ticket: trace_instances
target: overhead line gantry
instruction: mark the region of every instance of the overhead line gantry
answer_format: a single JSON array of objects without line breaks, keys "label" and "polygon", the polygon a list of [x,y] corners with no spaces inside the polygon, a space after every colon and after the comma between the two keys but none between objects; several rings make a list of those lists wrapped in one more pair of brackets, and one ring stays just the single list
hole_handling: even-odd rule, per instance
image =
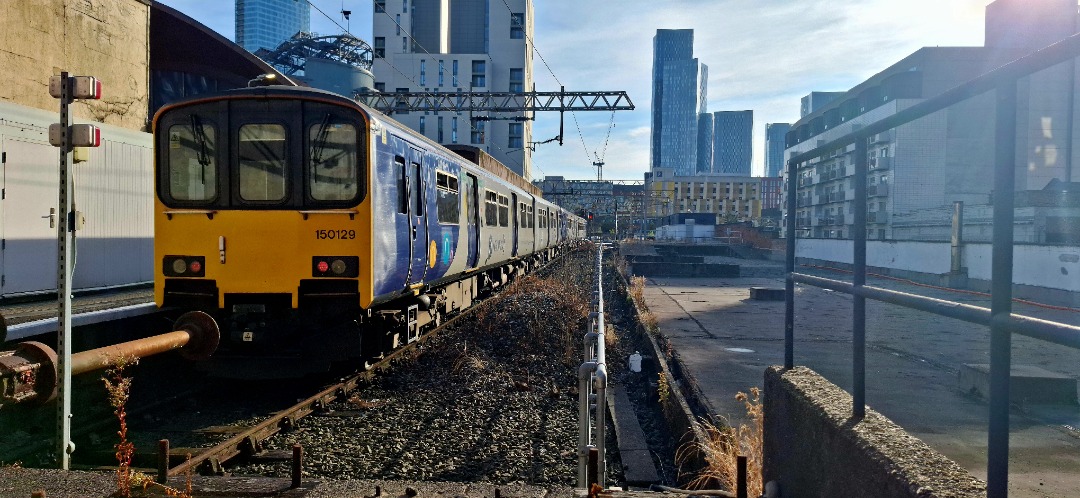
[{"label": "overhead line gantry", "polygon": [[[563,144],[563,114],[568,111],[608,111],[635,110],[634,105],[625,91],[569,92],[562,90],[555,92],[480,92],[470,91],[448,92],[356,92],[354,98],[384,113],[429,111],[434,112],[477,112],[521,112],[560,111],[560,122],[559,145]],[[530,117],[469,117],[473,121],[504,120],[532,120]]]}]

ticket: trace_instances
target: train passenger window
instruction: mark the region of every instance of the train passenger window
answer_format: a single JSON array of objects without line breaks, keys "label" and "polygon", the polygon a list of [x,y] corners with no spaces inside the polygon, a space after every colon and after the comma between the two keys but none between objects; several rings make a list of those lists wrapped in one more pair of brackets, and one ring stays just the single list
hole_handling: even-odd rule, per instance
[{"label": "train passenger window", "polygon": [[192,115],[190,123],[173,125],[169,129],[168,169],[169,173],[169,195],[172,199],[184,201],[202,201],[215,199],[217,175],[216,152],[217,135],[215,126],[203,123],[197,115]]},{"label": "train passenger window", "polygon": [[509,227],[509,205],[510,205],[508,197],[500,195],[499,194],[498,199],[499,208],[498,206],[499,226],[504,227]]},{"label": "train passenger window", "polygon": [[489,191],[485,191],[485,224],[488,226],[498,226],[498,196],[495,192]]},{"label": "train passenger window", "polygon": [[357,130],[352,124],[334,123],[328,113],[321,123],[309,127],[309,137],[308,178],[310,194],[313,199],[326,201],[347,200],[355,198],[358,192]]},{"label": "train passenger window", "polygon": [[436,174],[437,178],[436,182],[438,219],[439,223],[459,223],[460,217],[460,201],[457,177],[452,176],[439,170]]},{"label": "train passenger window", "polygon": [[547,228],[547,224],[546,211],[541,208],[538,212],[538,228]]},{"label": "train passenger window", "polygon": [[528,207],[527,205],[528,215],[528,228],[534,228],[535,223],[534,210],[533,206],[529,205]]},{"label": "train passenger window", "polygon": [[278,201],[284,199],[286,191],[285,159],[286,155],[286,138],[284,126],[275,124],[248,124],[240,127],[238,153],[240,198],[246,201]]},{"label": "train passenger window", "polygon": [[519,209],[520,217],[519,226],[522,228],[528,228],[528,220],[527,205],[522,202],[519,205]]},{"label": "train passenger window", "polygon": [[395,156],[395,167],[398,179],[397,183],[398,191],[398,213],[408,213],[409,201],[409,197],[408,174],[405,163],[405,159],[401,156]]}]

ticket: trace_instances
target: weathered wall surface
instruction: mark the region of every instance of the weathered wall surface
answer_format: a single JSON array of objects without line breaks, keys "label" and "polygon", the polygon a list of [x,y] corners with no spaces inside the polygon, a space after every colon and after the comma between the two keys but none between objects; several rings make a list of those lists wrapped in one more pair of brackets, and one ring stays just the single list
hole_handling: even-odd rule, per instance
[{"label": "weathered wall surface", "polygon": [[858,420],[851,417],[852,398],[849,394],[808,368],[800,367],[785,371],[779,367],[770,367],[765,373],[763,465],[764,480],[779,482],[782,497],[877,498],[984,497],[986,491],[985,484],[969,474],[962,468],[878,413],[867,408],[865,418]]},{"label": "weathered wall surface", "polygon": [[70,74],[95,76],[103,82],[103,99],[99,101],[79,101],[72,106],[74,121],[79,122],[102,122],[134,130],[145,130],[148,111],[149,51],[149,0],[8,0],[3,3],[4,11],[0,22],[0,101],[59,113],[59,103],[48,94],[48,78],[65,70]]}]

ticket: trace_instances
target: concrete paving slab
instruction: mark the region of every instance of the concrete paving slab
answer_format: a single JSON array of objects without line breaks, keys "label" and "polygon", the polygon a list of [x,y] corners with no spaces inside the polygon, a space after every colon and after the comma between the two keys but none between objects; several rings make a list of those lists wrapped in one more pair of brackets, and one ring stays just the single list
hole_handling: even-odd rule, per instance
[{"label": "concrete paving slab", "polygon": [[[878,302],[867,301],[866,403],[979,477],[985,479],[988,417],[986,403],[957,389],[957,375],[963,364],[989,362],[989,332],[985,327]],[[761,385],[766,366],[783,363],[784,302],[751,300],[749,287],[784,287],[784,279],[763,277],[730,279],[648,278],[644,298],[688,374],[693,377],[712,412],[736,424],[744,421],[745,407],[734,399],[737,392]],[[1014,410],[1011,421],[1010,497],[1068,497],[1080,488],[1080,423],[1080,407],[1025,406]],[[795,364],[808,366],[849,392],[852,384],[852,296],[804,285],[795,286]],[[1031,365],[1076,380],[1080,375],[1080,352],[1021,336],[1013,336],[1013,363]],[[868,284],[986,307],[989,297],[871,277]],[[1080,312],[1016,303],[1014,313],[1075,324],[1080,323]],[[824,273],[827,278],[850,279],[848,274]]]},{"label": "concrete paving slab", "polygon": [[612,419],[612,424],[615,428],[621,460],[623,465],[626,484],[633,486],[648,486],[660,480],[648,445],[644,433],[639,424],[631,402],[623,387],[616,385],[610,390],[612,401],[611,405]]}]

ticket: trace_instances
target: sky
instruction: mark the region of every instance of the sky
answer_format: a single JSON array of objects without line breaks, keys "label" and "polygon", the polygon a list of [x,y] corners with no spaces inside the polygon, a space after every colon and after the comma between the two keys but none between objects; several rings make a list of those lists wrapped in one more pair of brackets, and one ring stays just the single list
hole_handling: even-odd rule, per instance
[{"label": "sky", "polygon": [[[574,179],[597,179],[593,162],[602,161],[604,180],[641,180],[648,169],[651,102],[652,40],[657,29],[695,29],[694,56],[709,67],[708,111],[754,110],[753,175],[763,175],[765,123],[797,122],[801,98],[813,91],[845,91],[924,46],[978,46],[983,44],[984,0],[535,0],[534,75],[537,91],[558,91],[561,85],[568,91],[626,91],[636,108],[631,111],[585,111],[565,114],[564,146],[553,143],[538,145],[533,156],[533,180],[553,175]],[[311,31],[325,36],[348,32],[371,43],[373,0],[308,0],[312,6]],[[157,0],[180,11],[232,40],[234,32],[234,0]],[[559,135],[559,117],[557,112],[537,112],[532,141],[543,141]],[[350,20],[344,20],[341,10],[351,10]]]}]

